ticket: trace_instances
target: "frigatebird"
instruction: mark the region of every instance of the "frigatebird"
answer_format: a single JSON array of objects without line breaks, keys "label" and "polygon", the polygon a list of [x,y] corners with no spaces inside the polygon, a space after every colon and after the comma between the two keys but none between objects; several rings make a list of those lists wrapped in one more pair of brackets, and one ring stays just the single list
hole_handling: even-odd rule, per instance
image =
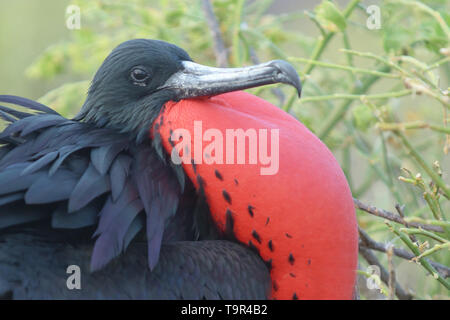
[{"label": "frigatebird", "polygon": [[[195,63],[183,49],[163,41],[136,39],[122,43],[111,52],[94,76],[85,101],[79,113],[72,119],[65,118],[52,109],[35,101],[15,96],[0,95],[0,102],[13,106],[0,106],[0,116],[9,124],[0,135],[0,294],[3,298],[94,299],[346,299],[352,298],[357,258],[357,232],[352,199],[346,180],[336,160],[326,146],[295,118],[267,102],[240,90],[268,84],[283,83],[295,87],[300,96],[301,84],[295,69],[287,62],[279,60],[242,68],[212,68]],[[239,143],[230,147],[244,158],[234,162],[219,158],[219,136],[225,137],[230,129],[241,130],[250,145],[239,150]],[[266,162],[248,161],[252,149],[262,155],[268,144],[280,154],[274,172],[262,174]],[[82,290],[69,290],[66,285],[68,265],[77,265],[81,270]],[[216,139],[208,149],[196,146],[187,135],[195,136],[199,121],[202,129],[210,130],[209,141]],[[260,145],[251,149],[251,132],[259,133]],[[190,155],[199,153],[205,161]],[[269,140],[273,131],[277,139]]]}]

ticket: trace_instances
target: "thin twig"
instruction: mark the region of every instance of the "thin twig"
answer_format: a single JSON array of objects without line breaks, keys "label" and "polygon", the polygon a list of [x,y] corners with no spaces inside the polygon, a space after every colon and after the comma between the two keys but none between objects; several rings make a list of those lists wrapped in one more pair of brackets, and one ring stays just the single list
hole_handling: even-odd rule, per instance
[{"label": "thin twig", "polygon": [[388,281],[389,293],[388,299],[390,300],[394,300],[396,288],[396,282],[395,269],[393,263],[393,251],[394,247],[393,245],[389,245],[387,249],[388,268],[389,272],[389,277]]},{"label": "thin twig", "polygon": [[288,59],[295,62],[303,62],[319,66],[326,68],[338,69],[340,70],[349,71],[353,73],[360,73],[369,74],[381,77],[392,78],[399,78],[401,77],[397,74],[382,72],[374,71],[374,70],[352,67],[353,66],[340,65],[326,62],[307,59],[299,57],[289,57]]},{"label": "thin twig", "polygon": [[210,0],[203,0],[203,7],[207,22],[212,34],[216,59],[217,67],[228,67],[228,52],[224,43],[220,29],[218,21],[214,13],[212,5]]},{"label": "thin twig", "polygon": [[438,251],[442,249],[450,249],[450,242],[445,242],[445,243],[434,245],[434,247],[423,252],[418,256],[417,256],[412,260],[417,261],[418,261],[422,258]]},{"label": "thin twig", "polygon": [[406,137],[402,132],[398,131],[393,131],[396,136],[399,137],[403,144],[408,150],[409,153],[417,162],[428,174],[440,189],[442,189],[445,194],[450,198],[450,187],[445,182],[426,162],[414,147],[410,143]]},{"label": "thin twig", "polygon": [[[396,204],[395,207],[397,211],[398,212],[401,219],[402,220],[404,225],[408,228],[410,228],[410,224],[406,221],[405,222],[404,209],[405,205],[401,206],[398,204]],[[410,239],[415,243],[417,243],[417,240],[414,234],[410,234]]]},{"label": "thin twig", "polygon": [[[359,228],[360,242],[360,247],[366,247],[366,248],[386,253],[387,249],[385,245],[374,240],[361,228]],[[428,260],[431,265],[440,273],[443,278],[447,278],[450,277],[450,268],[447,267],[439,263],[429,260]],[[399,248],[394,248],[393,251],[395,256],[402,258],[406,260],[411,260],[415,258],[415,255],[403,249]]]},{"label": "thin twig", "polygon": [[434,131],[441,132],[446,134],[450,134],[450,129],[449,127],[441,126],[436,125],[427,123],[423,121],[415,121],[413,122],[396,123],[394,122],[381,122],[377,123],[377,127],[381,130],[386,131],[393,131],[398,130],[402,131],[414,129],[429,129]]},{"label": "thin twig", "polygon": [[414,222],[406,223],[404,219],[400,216],[394,214],[394,213],[368,205],[363,203],[359,200],[354,198],[354,203],[357,208],[371,214],[406,226],[406,227],[411,226],[418,228],[423,228],[421,229],[437,232],[443,233],[444,231],[442,227]]},{"label": "thin twig", "polygon": [[302,102],[311,102],[329,100],[336,100],[340,99],[351,100],[360,100],[365,99],[369,100],[376,99],[383,99],[407,96],[413,94],[412,90],[406,89],[401,90],[393,92],[387,92],[383,93],[366,95],[358,94],[344,94],[338,93],[329,95],[317,96],[309,96],[302,99]]},{"label": "thin twig", "polygon": [[[437,241],[441,243],[448,243],[449,241],[439,236],[435,233],[427,231],[422,229],[412,228],[401,228],[398,230],[407,234],[411,237],[416,234],[420,234],[420,235],[428,237]],[[417,241],[412,239],[411,240],[415,243],[417,243]]]},{"label": "thin twig", "polygon": [[[380,269],[380,277],[383,282],[388,285],[389,283],[389,274],[388,272],[373,253],[373,252],[366,247],[360,245],[359,250],[360,253],[369,264],[370,265],[377,265]],[[413,296],[405,291],[396,281],[395,283],[395,293],[397,297],[401,300],[410,300],[414,297]]]},{"label": "thin twig", "polygon": [[446,288],[450,291],[450,283],[444,278],[442,276],[430,263],[430,261],[420,256],[421,256],[421,252],[418,246],[412,242],[406,233],[400,231],[396,226],[392,224],[385,220],[385,223],[390,230],[402,241],[415,256],[415,257],[412,261],[416,262],[425,268],[432,276],[435,279],[439,282]]},{"label": "thin twig", "polygon": [[[325,119],[324,119],[322,127],[319,128],[318,133],[319,139],[323,140],[328,137],[329,134],[333,129],[346,114],[352,103],[353,103],[354,99],[347,99],[339,106]],[[365,75],[361,80],[361,84],[355,84],[351,92],[352,95],[360,95],[367,92],[374,83],[381,78],[373,75]],[[383,66],[376,70],[385,73],[390,71],[390,66]]]}]

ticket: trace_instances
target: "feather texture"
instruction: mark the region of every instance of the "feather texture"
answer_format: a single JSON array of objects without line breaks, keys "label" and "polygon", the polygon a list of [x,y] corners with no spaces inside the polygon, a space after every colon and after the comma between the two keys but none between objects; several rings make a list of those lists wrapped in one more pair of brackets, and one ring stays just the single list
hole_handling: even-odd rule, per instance
[{"label": "feather texture", "polygon": [[69,201],[68,208],[69,213],[76,211],[84,207],[94,199],[110,190],[110,186],[109,179],[106,177],[101,175],[94,167],[92,161],[91,163],[80,179],[71,193]]},{"label": "feather texture", "polygon": [[42,104],[32,100],[22,97],[10,95],[0,95],[0,102],[13,104],[17,105],[37,111],[40,111],[44,113],[53,114],[58,114],[57,112],[50,108]]},{"label": "feather texture", "polygon": [[27,113],[4,107],[0,109],[11,122],[0,135],[4,139],[22,139],[0,146],[0,229],[34,221],[49,220],[53,228],[69,229],[73,230],[96,226],[95,241],[91,263],[92,270],[99,270],[123,252],[141,230],[146,229],[149,256],[148,261],[150,268],[154,268],[158,262],[165,226],[170,223],[177,211],[181,190],[180,182],[185,180],[162,160],[162,154],[158,155],[150,141],[138,144],[132,138],[111,129],[95,127],[91,124],[66,119],[47,107],[29,100],[11,96],[0,96],[0,102],[12,103],[30,109],[34,112]]},{"label": "feather texture", "polygon": [[[180,190],[180,186],[169,166],[165,166],[159,159],[152,146],[141,147],[138,149],[134,164],[133,179],[137,186],[138,192],[144,206],[147,218],[146,223],[148,250],[148,260],[150,268],[153,269],[158,261],[161,244],[166,223],[170,220],[177,210],[179,198],[181,194]],[[152,164],[148,166],[148,160]]]}]

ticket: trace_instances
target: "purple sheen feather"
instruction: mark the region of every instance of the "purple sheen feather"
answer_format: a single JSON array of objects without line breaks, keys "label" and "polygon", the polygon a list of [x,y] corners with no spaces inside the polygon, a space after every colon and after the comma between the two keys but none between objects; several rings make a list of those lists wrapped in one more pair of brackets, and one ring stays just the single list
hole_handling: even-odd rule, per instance
[{"label": "purple sheen feather", "polygon": [[101,175],[105,175],[109,169],[113,161],[116,157],[125,147],[125,143],[117,143],[95,148],[91,150],[91,161],[96,169],[98,170]]},{"label": "purple sheen feather", "polygon": [[131,183],[128,183],[115,203],[109,196],[105,203],[105,204],[99,214],[100,218],[99,223],[97,229],[94,234],[93,237],[97,236],[105,231],[115,220],[117,215],[120,214],[121,210],[131,202],[137,199],[138,195],[134,187]]},{"label": "purple sheen feather", "polygon": [[113,201],[116,201],[123,189],[125,185],[126,180],[128,176],[132,160],[133,159],[125,155],[119,155],[113,163],[111,167],[110,174],[111,193]]},{"label": "purple sheen feather", "polygon": [[100,175],[91,163],[78,182],[71,194],[69,199],[68,210],[69,213],[79,210],[90,202],[94,199],[101,195],[110,190],[109,179],[105,176]]},{"label": "purple sheen feather", "polygon": [[127,205],[118,215],[115,215],[114,223],[110,224],[107,229],[102,232],[95,243],[91,260],[91,271],[94,272],[100,269],[109,263],[114,258],[118,256],[123,250],[124,239],[131,224],[138,214],[143,208],[142,202],[138,199],[137,199]]}]

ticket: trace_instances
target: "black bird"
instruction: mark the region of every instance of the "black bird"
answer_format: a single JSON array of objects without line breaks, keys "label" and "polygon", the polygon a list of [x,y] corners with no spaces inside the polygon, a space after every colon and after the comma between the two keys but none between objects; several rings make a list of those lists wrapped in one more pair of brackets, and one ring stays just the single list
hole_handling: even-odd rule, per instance
[{"label": "black bird", "polygon": [[[278,82],[290,84],[300,90],[300,82],[294,69],[285,61],[275,61],[247,68],[225,69],[208,68],[193,63],[188,54],[177,46],[156,40],[137,39],[124,42],[113,50],[96,73],[80,112],[74,119],[67,119],[44,105],[24,98],[4,95],[0,97],[0,117],[9,124],[0,135],[0,297],[18,299],[204,299],[260,299],[270,297],[271,283],[268,265],[251,247],[241,245],[224,234],[211,219],[209,205],[201,189],[196,189],[181,166],[173,163],[163,150],[161,137],[156,130],[150,136],[150,130],[167,102],[218,94]],[[67,290],[68,265],[77,265],[81,268],[82,290]]]}]

